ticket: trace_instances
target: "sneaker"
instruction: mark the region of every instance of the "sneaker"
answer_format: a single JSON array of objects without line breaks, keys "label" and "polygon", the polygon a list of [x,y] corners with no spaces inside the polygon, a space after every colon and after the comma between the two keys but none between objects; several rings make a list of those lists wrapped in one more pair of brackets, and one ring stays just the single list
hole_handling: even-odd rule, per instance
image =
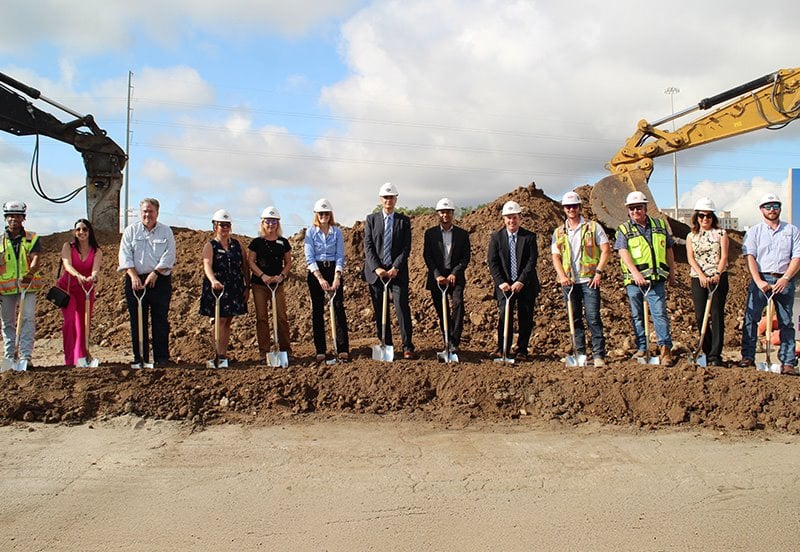
[{"label": "sneaker", "polygon": [[594,363],[594,367],[598,368],[607,366],[606,365],[605,360],[602,358],[597,357],[599,358],[594,358],[593,363]]}]

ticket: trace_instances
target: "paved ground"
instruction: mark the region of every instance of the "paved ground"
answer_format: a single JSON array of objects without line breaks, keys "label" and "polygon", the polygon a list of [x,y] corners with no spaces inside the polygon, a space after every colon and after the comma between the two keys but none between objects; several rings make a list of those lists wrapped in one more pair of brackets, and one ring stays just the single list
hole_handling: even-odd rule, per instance
[{"label": "paved ground", "polygon": [[73,427],[22,424],[0,428],[0,550],[137,550],[729,550],[796,550],[800,525],[796,516],[800,508],[800,438],[793,436],[730,437],[708,432],[628,432],[594,426],[558,429],[497,425],[450,430],[420,424],[341,420],[266,427],[225,425],[194,432],[186,425],[125,417]]}]

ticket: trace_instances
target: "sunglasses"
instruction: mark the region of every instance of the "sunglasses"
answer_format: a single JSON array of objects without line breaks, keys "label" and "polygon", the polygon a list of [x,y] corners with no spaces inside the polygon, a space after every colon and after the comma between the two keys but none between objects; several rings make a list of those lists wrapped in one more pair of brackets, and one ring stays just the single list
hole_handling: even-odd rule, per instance
[{"label": "sunglasses", "polygon": [[577,205],[573,204],[574,205],[565,205],[562,207],[566,210],[567,209],[579,209],[581,205]]},{"label": "sunglasses", "polygon": [[330,216],[331,214],[331,212],[318,212],[318,216],[322,217],[325,216]]},{"label": "sunglasses", "polygon": [[262,222],[263,224],[270,225],[277,225],[279,224],[279,220],[275,219],[263,219]]},{"label": "sunglasses", "polygon": [[781,208],[781,204],[779,203],[768,203],[761,206],[764,209],[770,211],[780,210]]},{"label": "sunglasses", "polygon": [[714,217],[713,213],[706,213],[698,212],[697,214],[697,218],[700,219],[711,219]]},{"label": "sunglasses", "polygon": [[630,205],[632,206],[628,206],[628,210],[631,211],[637,211],[642,210],[642,212],[645,208],[645,206],[643,205]]},{"label": "sunglasses", "polygon": [[86,227],[77,227],[76,226],[75,231],[79,233],[88,232],[88,228]]},{"label": "sunglasses", "polygon": [[231,227],[231,223],[229,222],[217,222],[217,225],[220,227],[227,228]]}]

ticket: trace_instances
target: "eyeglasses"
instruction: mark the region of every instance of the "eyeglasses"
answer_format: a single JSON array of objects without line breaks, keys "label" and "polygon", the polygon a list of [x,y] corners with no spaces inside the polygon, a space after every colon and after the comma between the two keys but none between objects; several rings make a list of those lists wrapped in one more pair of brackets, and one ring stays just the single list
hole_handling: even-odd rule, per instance
[{"label": "eyeglasses", "polygon": [[262,223],[268,225],[277,225],[279,224],[279,220],[275,219],[262,219]]},{"label": "eyeglasses", "polygon": [[86,227],[76,227],[75,230],[75,232],[82,233],[84,232],[88,232],[88,228]]},{"label": "eyeglasses", "polygon": [[769,211],[781,210],[781,204],[779,203],[769,203],[762,205],[761,208],[762,208]]},{"label": "eyeglasses", "polygon": [[697,214],[697,218],[700,219],[711,219],[714,217],[713,213],[708,213],[698,212]]},{"label": "eyeglasses", "polygon": [[635,211],[642,210],[642,212],[645,208],[645,206],[643,205],[632,205],[628,206],[628,208],[629,211]]},{"label": "eyeglasses", "polygon": [[231,223],[229,222],[217,222],[218,227],[229,228],[231,227]]}]

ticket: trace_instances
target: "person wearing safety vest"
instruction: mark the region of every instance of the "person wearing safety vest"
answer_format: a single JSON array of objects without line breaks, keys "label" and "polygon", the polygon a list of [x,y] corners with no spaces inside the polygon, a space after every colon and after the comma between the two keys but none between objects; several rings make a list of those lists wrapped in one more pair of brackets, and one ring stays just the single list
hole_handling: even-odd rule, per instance
[{"label": "person wearing safety vest", "polygon": [[611,246],[604,230],[596,221],[586,221],[582,215],[582,203],[579,195],[573,191],[565,194],[561,201],[565,216],[565,223],[554,230],[551,243],[552,262],[564,295],[565,302],[569,299],[572,305],[575,324],[575,355],[585,355],[586,349],[585,329],[581,312],[584,311],[591,335],[592,355],[595,368],[605,366],[606,349],[603,326],[600,317],[600,284],[611,253]]},{"label": "person wearing safety vest", "polygon": [[626,204],[629,214],[629,220],[618,226],[614,248],[620,256],[623,278],[630,304],[637,349],[634,358],[641,358],[647,355],[649,336],[645,335],[644,320],[644,299],[648,302],[661,354],[661,364],[668,367],[674,365],[669,319],[667,315],[665,281],[671,286],[675,283],[674,239],[668,231],[664,221],[647,215],[647,197],[641,192],[635,191],[628,194]]},{"label": "person wearing safety vest", "polygon": [[[37,271],[40,261],[41,244],[36,234],[24,229],[23,224],[26,218],[27,207],[22,201],[8,201],[3,204],[3,214],[6,222],[6,226],[2,241],[2,249],[0,257],[0,305],[2,313],[2,331],[4,346],[4,359],[14,359],[17,334],[19,330],[19,359],[30,361],[34,345],[35,325],[36,293],[43,288],[43,279]],[[17,311],[24,291],[25,297],[20,328],[16,328],[17,320]]]}]

